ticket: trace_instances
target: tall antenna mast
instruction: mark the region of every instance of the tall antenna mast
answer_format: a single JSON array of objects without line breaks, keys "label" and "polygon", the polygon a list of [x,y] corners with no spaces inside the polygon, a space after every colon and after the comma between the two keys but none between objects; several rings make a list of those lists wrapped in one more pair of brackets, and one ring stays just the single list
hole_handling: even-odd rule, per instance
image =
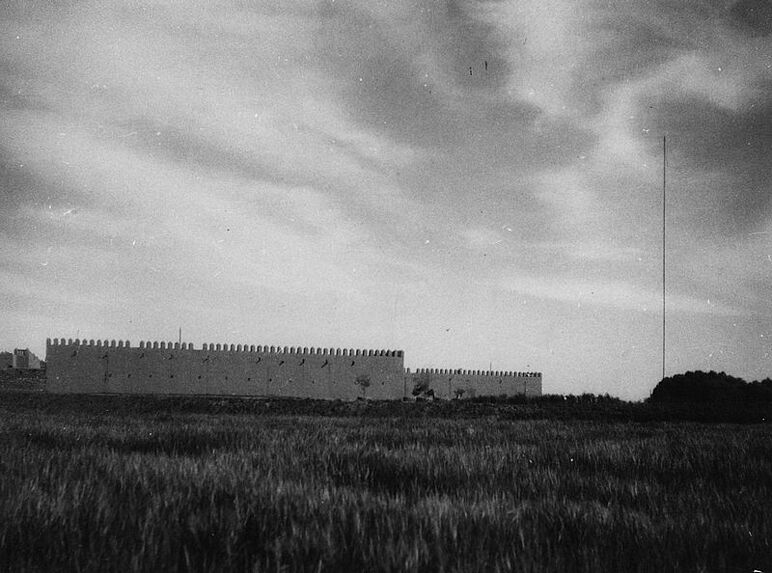
[{"label": "tall antenna mast", "polygon": [[181,345],[182,340],[181,335],[181,325],[179,328],[179,342]]},{"label": "tall antenna mast", "polygon": [[666,136],[663,136],[663,166],[662,211],[662,379],[665,379],[666,339],[666,269]]}]

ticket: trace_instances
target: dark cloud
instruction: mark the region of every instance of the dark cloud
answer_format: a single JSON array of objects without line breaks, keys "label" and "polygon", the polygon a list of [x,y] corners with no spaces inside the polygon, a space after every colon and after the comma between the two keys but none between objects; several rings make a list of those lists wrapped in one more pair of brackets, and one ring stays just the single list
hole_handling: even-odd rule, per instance
[{"label": "dark cloud", "polygon": [[[486,107],[499,96],[511,73],[508,62],[502,54],[504,47],[493,28],[472,18],[456,3],[431,3],[420,9],[412,10],[406,34],[394,34],[394,22],[385,22],[357,8],[338,2],[330,7],[318,38],[318,51],[325,56],[323,64],[338,80],[338,87],[352,116],[370,128],[389,135],[397,140],[422,146],[448,148],[463,144],[475,129],[496,128],[502,124],[472,124],[486,116]],[[526,104],[509,104],[507,125],[515,127],[532,119],[536,110]]]},{"label": "dark cloud", "polygon": [[319,51],[326,60],[322,64],[332,71],[337,81],[337,89],[346,102],[346,108],[357,120],[377,130],[391,134],[397,139],[426,145],[456,139],[457,126],[453,117],[439,118],[436,111],[441,105],[438,93],[429,85],[425,87],[418,80],[419,69],[414,68],[412,58],[415,54],[405,53],[402,46],[395,46],[377,20],[355,9],[336,6],[325,20],[318,41]]},{"label": "dark cloud", "polygon": [[[298,164],[287,165],[269,155],[265,156],[244,146],[232,145],[222,142],[205,127],[192,120],[162,121],[147,117],[136,117],[129,120],[117,122],[107,135],[140,156],[163,162],[172,162],[183,168],[200,172],[208,177],[214,173],[248,181],[291,186],[321,186],[328,181],[311,170],[298,168]],[[324,134],[317,131],[312,134],[320,139]],[[360,162],[367,163],[366,158],[359,158]]]},{"label": "dark cloud", "polygon": [[21,72],[16,65],[6,62],[0,61],[0,113],[6,111],[25,111],[29,110],[44,111],[52,110],[35,91],[37,87],[34,81]]},{"label": "dark cloud", "polygon": [[26,163],[26,159],[9,153],[0,147],[0,232],[5,236],[32,246],[41,245],[48,247],[64,244],[85,248],[102,247],[111,235],[103,229],[91,229],[88,224],[80,225],[81,210],[99,209],[103,214],[120,217],[126,216],[126,205],[118,205],[97,193],[71,184],[65,172],[66,166],[53,163],[41,166],[39,162]]},{"label": "dark cloud", "polygon": [[[461,3],[420,3],[399,15],[406,21],[403,27],[340,1],[329,5],[317,43],[323,67],[331,72],[350,118],[365,129],[429,152],[411,166],[401,167],[395,176],[411,196],[444,204],[451,212],[462,211],[467,222],[502,215],[501,203],[506,205],[504,218],[511,218],[514,210],[538,212],[530,193],[516,182],[541,168],[561,168],[592,147],[598,135],[567,120],[549,117],[534,104],[516,99],[506,89],[517,70],[508,45],[497,28],[483,22]],[[533,220],[546,216],[542,211]]]},{"label": "dark cloud", "polygon": [[[716,219],[701,221],[706,225],[718,225],[721,231],[730,235],[749,230],[769,216],[772,211],[772,190],[769,185],[772,180],[772,99],[749,103],[736,110],[718,106],[703,98],[693,97],[681,97],[653,103],[645,108],[654,131],[667,134],[669,152],[673,169],[679,169],[694,203],[712,204],[712,215]],[[761,89],[767,93],[772,86],[768,82]]]},{"label": "dark cloud", "polygon": [[76,188],[71,188],[63,183],[66,166],[50,163],[47,170],[40,170],[38,158],[15,154],[7,150],[0,142],[0,184],[2,189],[0,193],[0,216],[5,217],[15,216],[18,209],[24,205],[46,206],[51,205],[55,208],[70,208],[74,201],[82,200],[85,195]]},{"label": "dark cloud", "polygon": [[451,0],[445,3],[436,3],[429,9],[424,9],[421,13],[423,25],[427,38],[436,48],[437,54],[442,56],[441,64],[456,85],[472,93],[480,91],[495,92],[505,87],[512,72],[511,62],[502,55],[506,49],[506,44],[494,26],[482,22],[473,16],[464,4],[469,4]]},{"label": "dark cloud", "polygon": [[263,180],[268,175],[278,179],[279,175],[275,171],[264,166],[246,151],[240,148],[219,144],[206,134],[206,128],[192,121],[174,122],[164,122],[144,117],[137,117],[117,123],[111,135],[115,140],[132,149],[153,158],[177,162],[189,168],[202,169],[207,172],[216,171],[228,173],[244,179]]},{"label": "dark cloud", "polygon": [[603,98],[608,87],[644,76],[660,66],[684,53],[691,46],[687,37],[673,35],[672,31],[664,29],[659,22],[643,19],[634,15],[625,16],[624,12],[618,12],[613,15],[607,15],[599,21],[587,23],[584,34],[597,40],[572,75],[572,82],[575,105],[586,112],[599,112],[603,103]]},{"label": "dark cloud", "polygon": [[772,2],[769,0],[740,0],[733,5],[730,11],[730,14],[734,24],[740,29],[752,36],[766,36],[772,33]]}]

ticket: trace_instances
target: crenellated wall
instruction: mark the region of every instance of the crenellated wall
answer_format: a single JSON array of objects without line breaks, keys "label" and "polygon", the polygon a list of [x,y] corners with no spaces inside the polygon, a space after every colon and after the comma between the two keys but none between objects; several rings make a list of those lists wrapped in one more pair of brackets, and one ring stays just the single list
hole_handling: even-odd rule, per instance
[{"label": "crenellated wall", "polygon": [[412,393],[414,388],[419,387],[425,390],[432,390],[436,397],[450,399],[458,397],[471,398],[477,396],[512,396],[516,395],[541,396],[542,392],[542,376],[540,372],[492,371],[453,369],[419,369],[412,373],[408,368],[406,372],[408,392]]},{"label": "crenellated wall", "polygon": [[200,350],[187,343],[141,342],[138,347],[132,347],[128,341],[90,341],[49,339],[47,343],[47,387],[50,392],[69,393],[213,394],[218,395],[277,396],[351,400],[360,397],[379,399],[399,399],[406,394],[402,351],[206,344]]},{"label": "crenellated wall", "polygon": [[47,390],[56,393],[198,394],[354,400],[361,397],[373,399],[398,399],[412,396],[416,384],[422,384],[438,397],[445,398],[526,394],[531,397],[541,395],[541,373],[429,369],[405,370],[403,351],[222,344],[204,344],[200,350],[188,343],[142,342],[133,348],[129,341],[47,339]]}]

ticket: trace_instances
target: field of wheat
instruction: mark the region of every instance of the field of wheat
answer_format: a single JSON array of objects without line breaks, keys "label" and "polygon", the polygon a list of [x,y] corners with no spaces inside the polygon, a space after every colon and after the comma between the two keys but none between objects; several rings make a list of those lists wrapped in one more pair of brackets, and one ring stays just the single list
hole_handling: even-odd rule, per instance
[{"label": "field of wheat", "polygon": [[107,407],[95,407],[82,396],[65,408],[31,408],[23,397],[0,402],[0,570],[145,571],[731,571],[772,571],[772,428],[762,424],[635,423],[570,420],[508,420],[493,416],[460,418],[293,415],[289,413],[207,413],[120,409],[120,399],[112,399]]}]

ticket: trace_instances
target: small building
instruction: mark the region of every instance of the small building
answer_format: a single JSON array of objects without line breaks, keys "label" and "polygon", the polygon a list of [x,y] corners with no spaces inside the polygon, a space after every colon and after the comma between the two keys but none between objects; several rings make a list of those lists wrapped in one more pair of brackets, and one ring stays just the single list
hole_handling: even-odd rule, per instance
[{"label": "small building", "polygon": [[13,368],[13,355],[11,352],[7,352],[3,351],[4,352],[0,352],[0,371],[4,371]]},{"label": "small building", "polygon": [[12,367],[16,369],[25,370],[38,370],[42,368],[42,365],[40,359],[28,349],[14,349],[12,360]]}]

